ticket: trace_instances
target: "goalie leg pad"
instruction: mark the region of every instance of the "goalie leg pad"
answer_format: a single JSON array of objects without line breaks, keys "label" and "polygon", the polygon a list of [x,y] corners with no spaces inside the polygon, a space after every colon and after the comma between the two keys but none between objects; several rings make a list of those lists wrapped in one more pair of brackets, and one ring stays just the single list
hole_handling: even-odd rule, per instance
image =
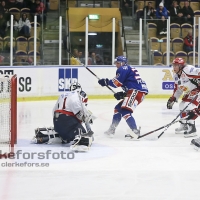
[{"label": "goalie leg pad", "polygon": [[76,135],[75,140],[74,138],[73,143],[70,147],[71,150],[81,152],[85,152],[89,151],[90,148],[92,144],[92,139],[93,141],[92,137],[93,133],[91,136],[91,133],[84,133],[84,135],[78,134],[80,135]]},{"label": "goalie leg pad", "polygon": [[192,145],[194,145],[195,150],[199,150],[200,148],[200,138],[195,138],[197,139],[192,139],[191,144]]},{"label": "goalie leg pad", "polygon": [[31,141],[31,143],[40,144],[47,143],[45,144],[57,143],[61,143],[62,141],[58,133],[53,130],[53,128],[51,129],[43,128],[39,128],[35,130],[35,134],[36,134]]}]

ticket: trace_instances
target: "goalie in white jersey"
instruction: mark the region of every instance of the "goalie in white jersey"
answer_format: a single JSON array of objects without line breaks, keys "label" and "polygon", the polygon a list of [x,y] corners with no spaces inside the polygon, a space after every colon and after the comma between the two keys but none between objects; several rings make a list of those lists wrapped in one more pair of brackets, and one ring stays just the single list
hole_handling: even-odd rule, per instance
[{"label": "goalie in white jersey", "polygon": [[[168,109],[172,109],[173,104],[178,101],[179,97],[184,93],[182,100],[179,105],[179,108],[181,112],[193,98],[194,100],[192,102],[184,112],[182,112],[181,117],[182,118],[186,117],[187,113],[195,108],[199,107],[200,99],[200,69],[195,67],[191,65],[186,65],[183,59],[181,58],[177,58],[173,60],[173,62],[174,78],[175,83],[174,88],[173,94],[169,99],[167,103],[167,107]],[[175,133],[183,133],[185,138],[186,137],[191,137],[196,136],[196,130],[194,118],[189,120],[181,120],[180,123],[180,127],[175,129]],[[198,97],[194,99],[193,97],[197,96]]]},{"label": "goalie in white jersey", "polygon": [[[86,94],[82,90],[80,84],[75,83],[70,86],[70,91],[60,95],[53,109],[53,117],[54,129],[50,130],[46,130],[47,132],[45,136],[43,129],[38,129],[35,138],[31,141],[34,143],[50,143],[56,138],[60,138],[64,143],[68,143],[74,141],[70,148],[71,150],[80,151],[88,151],[92,143],[92,138],[93,132],[90,127],[90,123],[92,123],[92,115],[90,111],[88,111],[86,106],[87,102],[87,98]],[[85,129],[82,125],[82,122],[85,123],[87,131]]]}]

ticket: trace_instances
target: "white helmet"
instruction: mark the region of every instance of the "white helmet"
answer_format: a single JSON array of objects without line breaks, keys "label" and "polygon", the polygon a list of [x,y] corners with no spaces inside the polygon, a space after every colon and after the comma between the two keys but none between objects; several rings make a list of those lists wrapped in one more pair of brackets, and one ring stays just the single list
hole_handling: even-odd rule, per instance
[{"label": "white helmet", "polygon": [[69,89],[70,91],[74,91],[81,92],[82,90],[81,85],[77,82],[75,82],[71,84]]}]

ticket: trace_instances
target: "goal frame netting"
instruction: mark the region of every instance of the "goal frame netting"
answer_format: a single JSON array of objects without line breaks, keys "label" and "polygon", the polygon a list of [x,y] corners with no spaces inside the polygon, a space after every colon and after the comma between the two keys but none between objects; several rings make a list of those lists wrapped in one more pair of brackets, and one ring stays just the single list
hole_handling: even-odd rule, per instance
[{"label": "goal frame netting", "polygon": [[[17,142],[17,75],[15,74],[16,75],[8,76],[4,75],[0,75],[1,78],[6,77],[4,78],[8,78],[9,76],[10,84],[10,91],[9,89],[10,97],[10,110],[8,118],[9,118],[8,121],[10,124],[10,130],[5,134],[9,134],[8,141],[6,141],[4,142],[8,145],[4,145],[7,147],[5,152],[4,148],[2,146],[2,150],[0,153],[0,160],[1,158],[10,157],[8,156],[12,153],[14,153],[14,146]],[[3,146],[0,142],[0,148],[1,150],[1,145]]]}]

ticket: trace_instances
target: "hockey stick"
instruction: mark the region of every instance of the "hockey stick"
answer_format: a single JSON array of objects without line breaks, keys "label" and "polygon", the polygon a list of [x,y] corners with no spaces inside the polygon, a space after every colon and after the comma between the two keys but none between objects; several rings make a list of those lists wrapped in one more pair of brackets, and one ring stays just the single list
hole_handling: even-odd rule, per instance
[{"label": "hockey stick", "polygon": [[154,130],[142,135],[138,137],[138,139],[146,136],[162,129],[165,128],[165,130],[158,136],[158,140],[162,135],[169,127],[170,126],[175,123],[184,119],[177,120],[176,122],[176,120],[187,108],[197,97],[199,95],[196,95],[188,104],[177,116],[171,123],[169,123],[166,125]]},{"label": "hockey stick", "polygon": [[172,124],[172,122],[166,125],[154,130],[142,135],[138,137],[138,139],[146,136],[153,133],[158,131],[162,129],[170,126],[176,123],[182,121],[180,120],[184,120],[184,118],[181,119],[176,121],[175,120]]},{"label": "hockey stick", "polygon": [[[92,74],[99,80],[101,79],[92,71],[78,60],[69,50],[67,50],[70,55],[76,59],[77,59],[78,62],[83,66]],[[111,89],[113,88],[111,88],[107,85],[105,86],[115,94],[114,90]]]}]

